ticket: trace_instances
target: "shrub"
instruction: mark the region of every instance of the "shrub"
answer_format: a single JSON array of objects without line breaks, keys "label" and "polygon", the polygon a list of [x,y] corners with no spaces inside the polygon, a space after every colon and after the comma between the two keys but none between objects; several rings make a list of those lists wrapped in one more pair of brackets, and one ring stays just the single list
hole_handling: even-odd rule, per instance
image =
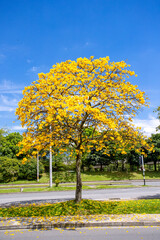
[{"label": "shrub", "polygon": [[89,170],[91,172],[95,172],[96,171],[93,165],[89,165],[88,171]]},{"label": "shrub", "polygon": [[65,171],[67,172],[53,172],[53,179],[52,177],[54,184],[55,182],[55,185],[57,188],[60,183],[70,182],[74,182],[75,180],[75,173],[70,171]]},{"label": "shrub", "polygon": [[14,181],[18,179],[19,169],[20,163],[19,165],[19,160],[15,159],[13,159],[6,157],[0,157],[0,182],[7,182]]},{"label": "shrub", "polygon": [[[37,179],[37,160],[33,158],[32,159],[28,159],[25,163],[22,164],[22,162],[20,166],[19,176],[18,178],[20,179],[35,180]],[[42,177],[42,173],[44,172],[44,167],[42,163],[40,161],[39,163],[39,177]]]}]

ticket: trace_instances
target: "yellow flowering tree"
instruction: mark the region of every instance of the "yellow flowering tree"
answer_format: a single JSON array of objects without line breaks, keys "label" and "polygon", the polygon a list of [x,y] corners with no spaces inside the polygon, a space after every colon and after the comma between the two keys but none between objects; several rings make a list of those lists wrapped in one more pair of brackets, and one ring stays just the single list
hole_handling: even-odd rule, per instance
[{"label": "yellow flowering tree", "polygon": [[[27,151],[32,147],[36,147],[35,154],[41,150],[49,149],[50,145],[54,154],[54,149],[58,149],[62,153],[66,152],[69,145],[71,149],[70,154],[76,155],[76,188],[75,199],[78,203],[82,197],[82,184],[80,170],[82,153],[89,151],[94,144],[97,150],[105,149],[107,155],[109,150],[104,142],[113,140],[118,143],[118,150],[125,154],[125,147],[127,144],[132,150],[136,144],[137,147],[137,141],[142,141],[145,145],[145,140],[134,127],[131,122],[138,109],[146,105],[146,98],[144,92],[140,91],[136,85],[132,85],[127,79],[131,76],[135,75],[134,71],[129,70],[129,66],[124,61],[118,62],[110,62],[108,57],[96,59],[90,57],[89,59],[85,58],[79,58],[75,61],[68,60],[67,62],[58,63],[52,67],[49,73],[40,73],[38,80],[33,82],[30,86],[25,88],[23,92],[23,96],[16,111],[18,118],[23,126],[27,127],[26,133],[24,133],[21,152]],[[91,134],[86,133],[91,129]],[[125,137],[120,133],[125,132]]]}]

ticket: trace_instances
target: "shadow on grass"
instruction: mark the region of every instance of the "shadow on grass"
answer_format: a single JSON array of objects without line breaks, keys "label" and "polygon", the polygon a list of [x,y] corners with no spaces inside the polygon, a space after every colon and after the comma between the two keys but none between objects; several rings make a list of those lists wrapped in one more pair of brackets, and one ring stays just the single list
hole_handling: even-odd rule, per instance
[{"label": "shadow on grass", "polygon": [[160,199],[160,194],[156,194],[154,195],[150,195],[138,197],[137,199]]},{"label": "shadow on grass", "polygon": [[146,171],[145,174],[146,178],[154,179],[158,178],[157,179],[159,178],[160,180],[160,171]]},{"label": "shadow on grass", "polygon": [[[97,176],[97,180],[98,182],[99,178],[105,178],[102,180],[112,180],[116,181],[123,180],[130,180],[143,179],[143,175],[142,171],[132,172],[123,172],[116,171],[112,172],[85,172],[84,174],[89,178],[94,177],[96,179]],[[156,171],[146,171],[145,173],[146,179],[160,179],[160,171],[154,172]]]},{"label": "shadow on grass", "polygon": [[34,204],[32,203],[38,204],[51,203],[64,202],[72,200],[75,200],[71,198],[60,198],[58,199],[49,199],[33,200],[23,201],[19,201],[4,203],[0,204],[0,208],[9,208],[13,206],[16,207],[21,207],[27,204]]},{"label": "shadow on grass", "polygon": [[99,177],[99,176],[106,177],[106,179],[111,180],[119,180],[134,179],[134,173],[130,172],[121,172],[115,171],[117,172],[85,172],[85,175]]}]

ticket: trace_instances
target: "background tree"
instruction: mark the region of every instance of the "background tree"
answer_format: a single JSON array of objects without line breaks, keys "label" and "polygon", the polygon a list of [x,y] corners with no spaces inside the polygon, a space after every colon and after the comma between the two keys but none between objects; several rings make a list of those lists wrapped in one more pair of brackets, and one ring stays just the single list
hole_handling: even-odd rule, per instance
[{"label": "background tree", "polygon": [[7,133],[4,129],[0,129],[0,148],[1,148],[3,143],[5,134]]},{"label": "background tree", "polygon": [[[155,112],[157,112],[158,118],[160,121],[160,106],[158,107],[157,108]],[[160,130],[160,125],[159,126],[158,125],[156,129],[157,131]]]},{"label": "background tree", "polygon": [[[49,150],[49,145],[54,146],[53,151],[58,148],[61,153],[67,152],[67,146],[73,147],[71,153],[76,155],[76,189],[75,198],[76,202],[80,202],[82,195],[82,184],[80,171],[81,167],[81,159],[84,152],[89,152],[95,142],[97,151],[104,149],[104,154],[108,154],[108,148],[105,144],[108,140],[113,140],[119,143],[119,151],[124,151],[125,145],[131,142],[130,149],[133,149],[135,144],[137,144],[137,138],[145,144],[142,135],[131,125],[132,119],[136,112],[139,108],[146,105],[146,99],[144,93],[140,91],[136,85],[132,85],[127,79],[131,76],[135,75],[134,71],[128,70],[129,66],[124,61],[118,62],[109,62],[109,57],[95,59],[92,57],[88,58],[78,58],[77,61],[69,61],[55,64],[48,74],[39,73],[39,80],[33,82],[31,86],[25,88],[23,92],[23,97],[19,104],[16,113],[22,125],[27,127],[27,131],[24,135],[22,152],[30,148],[35,143],[38,151],[45,148]],[[93,128],[92,134],[89,136],[84,132],[89,128]],[[120,131],[125,131],[126,136],[125,141],[122,137]]]},{"label": "background tree", "polygon": [[19,169],[20,163],[18,159],[13,159],[6,157],[0,157],[0,182],[5,182],[14,181],[18,179]]},{"label": "background tree", "polygon": [[131,150],[131,151],[127,153],[126,157],[127,163],[128,163],[130,167],[130,171],[134,171],[136,167],[136,170],[140,167],[139,162],[139,156],[140,156],[135,150]]},{"label": "background tree", "polygon": [[145,162],[152,162],[153,160],[154,166],[154,171],[157,171],[157,162],[159,161],[160,157],[160,133],[156,133],[158,134],[152,134],[148,141],[149,141],[150,144],[153,144],[153,148],[152,151],[147,151],[147,157],[145,158]]},{"label": "background tree", "polygon": [[[10,133],[5,136],[3,136],[3,140],[1,140],[0,149],[0,155],[2,156],[6,156],[10,158],[17,158],[17,154],[19,151],[19,146],[18,148],[17,144],[22,141],[23,138],[21,134],[17,132],[13,132],[15,133]],[[20,158],[24,157],[24,153],[22,157],[22,155],[18,157]]]},{"label": "background tree", "polygon": [[[37,160],[34,158],[30,158],[32,159],[27,159],[27,161],[24,161],[26,162],[20,164],[19,169],[18,179],[19,179],[36,180],[37,178]],[[40,161],[39,163],[39,177],[42,177],[42,175],[44,171],[44,167],[42,163]]]},{"label": "background tree", "polygon": [[6,132],[3,128],[1,129],[0,130],[0,142],[1,140],[7,132],[7,130]]}]

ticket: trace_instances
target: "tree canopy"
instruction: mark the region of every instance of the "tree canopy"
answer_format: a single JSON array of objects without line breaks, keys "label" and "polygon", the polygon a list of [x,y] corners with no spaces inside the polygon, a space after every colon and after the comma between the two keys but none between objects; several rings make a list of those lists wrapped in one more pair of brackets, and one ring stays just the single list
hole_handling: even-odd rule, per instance
[{"label": "tree canopy", "polygon": [[152,134],[150,138],[148,140],[149,143],[153,145],[153,147],[152,151],[148,151],[147,154],[147,159],[146,157],[145,161],[150,162],[152,162],[153,160],[154,164],[154,169],[156,172],[157,168],[157,162],[159,161],[160,157],[160,133],[155,133],[157,134]]},{"label": "tree canopy", "polygon": [[[160,106],[158,107],[157,107],[156,111],[158,115],[158,119],[160,120]],[[156,129],[157,131],[160,130],[160,125],[159,126],[158,125]]]},{"label": "tree canopy", "polygon": [[[16,113],[22,125],[27,127],[27,131],[24,135],[22,143],[23,147],[21,152],[26,151],[34,146],[37,152],[43,149],[49,149],[49,145],[54,146],[53,151],[58,148],[61,153],[67,151],[68,144],[72,149],[71,154],[76,154],[76,170],[77,174],[76,201],[80,201],[82,186],[80,172],[81,158],[83,153],[89,151],[95,143],[97,151],[103,149],[104,154],[108,154],[109,149],[105,143],[112,140],[118,142],[118,150],[125,154],[126,143],[130,150],[139,144],[136,143],[140,141],[142,145],[146,144],[144,139],[137,129],[135,129],[132,123],[132,119],[140,108],[147,105],[145,93],[139,90],[137,85],[132,85],[127,79],[131,76],[136,76],[134,71],[129,70],[129,66],[124,61],[118,62],[110,62],[108,57],[96,59],[90,57],[89,59],[85,58],[79,58],[75,61],[68,60],[67,62],[58,63],[52,67],[49,73],[39,73],[39,79],[24,89],[22,99],[19,103]],[[91,134],[86,134],[86,129],[92,129]]]},{"label": "tree canopy", "polygon": [[[19,146],[18,148],[17,144],[22,141],[23,136],[19,134],[21,133],[15,132],[14,133],[10,133],[5,136],[2,136],[4,137],[0,139],[0,156],[6,156],[12,158],[17,158],[17,154],[19,151]],[[23,157],[22,155],[21,158]]]}]

